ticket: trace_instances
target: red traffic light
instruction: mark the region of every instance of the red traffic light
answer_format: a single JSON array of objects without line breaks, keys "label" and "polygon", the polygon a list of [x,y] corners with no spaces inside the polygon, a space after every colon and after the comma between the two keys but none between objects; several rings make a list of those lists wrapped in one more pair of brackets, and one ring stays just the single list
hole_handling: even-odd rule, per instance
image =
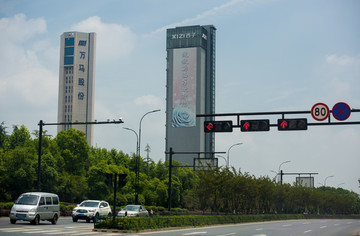
[{"label": "red traffic light", "polygon": [[265,131],[269,131],[270,129],[269,120],[267,119],[263,119],[265,120],[241,120],[241,131],[244,132],[248,132]]},{"label": "red traffic light", "polygon": [[279,131],[296,130],[307,130],[307,119],[305,118],[302,118],[298,119],[278,119],[278,129]]},{"label": "red traffic light", "polygon": [[205,121],[204,124],[204,132],[208,132],[206,133],[213,132],[232,132],[233,130],[232,121]]}]

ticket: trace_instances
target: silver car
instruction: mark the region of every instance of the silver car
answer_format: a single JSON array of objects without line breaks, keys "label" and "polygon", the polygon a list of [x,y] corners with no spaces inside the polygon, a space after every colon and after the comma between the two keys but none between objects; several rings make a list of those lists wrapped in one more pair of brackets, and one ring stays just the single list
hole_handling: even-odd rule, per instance
[{"label": "silver car", "polygon": [[149,214],[145,207],[141,205],[128,205],[119,211],[117,216],[122,217],[127,216],[132,217],[130,216],[135,216],[139,217],[144,216],[149,216]]}]

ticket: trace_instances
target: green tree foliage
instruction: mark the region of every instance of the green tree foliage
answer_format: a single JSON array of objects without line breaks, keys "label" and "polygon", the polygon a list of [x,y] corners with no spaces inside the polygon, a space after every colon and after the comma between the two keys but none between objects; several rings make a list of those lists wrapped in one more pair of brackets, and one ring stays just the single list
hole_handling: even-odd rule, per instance
[{"label": "green tree foliage", "polygon": [[55,139],[60,151],[60,154],[64,160],[64,171],[70,173],[77,175],[81,175],[85,174],[85,172],[89,167],[89,153],[90,149],[87,143],[85,134],[81,131],[73,129],[68,130],[59,132]]},{"label": "green tree foliage", "polygon": [[23,125],[19,128],[18,126],[13,126],[13,132],[8,139],[10,149],[13,149],[18,146],[25,146],[25,144],[31,140],[31,136],[30,133],[27,128]]},{"label": "green tree foliage", "polygon": [[[113,149],[109,150],[102,148],[89,147],[83,132],[71,129],[66,131],[62,131],[54,138],[43,133],[42,142],[41,165],[41,191],[53,192],[58,193],[62,202],[78,203],[86,199],[101,199],[106,200],[113,204],[114,194],[114,176],[122,174],[127,175],[121,185],[117,185],[116,198],[116,205],[121,206],[134,203],[135,199],[136,179],[136,166],[137,160],[140,166],[138,195],[140,204],[168,207],[168,189],[169,173],[168,162],[159,161],[156,163],[152,161],[147,164],[142,157],[138,157]],[[280,185],[267,177],[261,177],[257,178],[247,173],[227,168],[218,168],[208,171],[195,171],[188,167],[173,168],[172,177],[171,204],[173,208],[186,208],[194,210],[243,214],[284,213],[339,214],[360,214],[360,197],[350,191],[339,188],[322,187],[313,189],[289,184]],[[0,201],[14,201],[22,192],[37,191],[37,185],[39,134],[35,132],[35,139],[32,139],[30,133],[25,126],[14,126],[12,134],[7,136],[3,122],[0,127]],[[174,160],[173,165],[177,166],[182,165]]]}]

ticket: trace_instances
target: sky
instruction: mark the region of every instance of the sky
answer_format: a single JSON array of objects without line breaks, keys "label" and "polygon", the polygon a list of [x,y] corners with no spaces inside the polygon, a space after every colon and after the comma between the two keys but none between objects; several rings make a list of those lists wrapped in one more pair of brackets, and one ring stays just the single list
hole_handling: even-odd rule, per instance
[{"label": "sky", "polygon": [[[354,0],[196,0],[171,1],[167,0],[102,0],[65,0],[61,1],[37,0],[0,0],[0,122],[4,122],[8,133],[12,132],[13,125],[25,125],[31,133],[39,129],[39,120],[50,123],[57,121],[60,45],[60,34],[71,31],[97,32],[96,57],[95,102],[95,120],[101,121],[123,118],[124,124],[94,125],[94,147],[120,150],[130,154],[136,152],[136,135],[123,127],[138,131],[140,119],[145,113],[157,109],[162,111],[149,114],[143,119],[141,127],[141,155],[146,158],[145,145],[150,145],[149,157],[156,162],[165,160],[166,55],[166,29],[179,26],[202,25],[215,25],[216,29],[216,113],[274,112],[279,111],[310,111],[314,104],[325,103],[331,111],[336,102],[345,102],[353,109],[360,109],[360,1]],[[227,152],[223,157],[229,156],[231,167],[256,177],[267,176],[274,178],[281,167],[284,173],[316,173],[314,182],[316,187],[324,185],[344,188],[359,193],[360,165],[360,125],[309,126],[307,131],[280,132],[273,126],[269,132],[242,132],[237,128],[231,133],[216,133],[216,152]],[[276,123],[280,116],[258,116],[245,119],[270,119],[271,123]],[[307,118],[309,123],[317,123],[308,113],[289,117],[290,118]],[[360,112],[352,112],[347,121],[360,121]],[[55,126],[44,126],[47,133],[55,137],[57,132]],[[283,182],[292,184],[297,176],[286,175]],[[225,160],[219,156],[219,166],[225,166]],[[338,122],[331,116],[331,122]],[[241,141],[241,145],[231,146]]]}]

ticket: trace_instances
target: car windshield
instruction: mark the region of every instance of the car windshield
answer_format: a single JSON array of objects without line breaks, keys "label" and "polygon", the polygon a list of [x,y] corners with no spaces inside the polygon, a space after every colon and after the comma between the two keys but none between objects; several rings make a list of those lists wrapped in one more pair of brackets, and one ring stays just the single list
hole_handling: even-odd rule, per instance
[{"label": "car windshield", "polygon": [[89,201],[85,201],[87,202],[82,202],[80,206],[83,207],[91,207],[95,208],[98,207],[99,203],[100,202]]},{"label": "car windshield", "polygon": [[37,201],[38,203],[39,196],[33,195],[22,195],[16,200],[15,204],[28,205],[37,205]]},{"label": "car windshield", "polygon": [[139,206],[129,205],[125,207],[124,210],[125,212],[125,210],[130,211],[139,211]]}]

